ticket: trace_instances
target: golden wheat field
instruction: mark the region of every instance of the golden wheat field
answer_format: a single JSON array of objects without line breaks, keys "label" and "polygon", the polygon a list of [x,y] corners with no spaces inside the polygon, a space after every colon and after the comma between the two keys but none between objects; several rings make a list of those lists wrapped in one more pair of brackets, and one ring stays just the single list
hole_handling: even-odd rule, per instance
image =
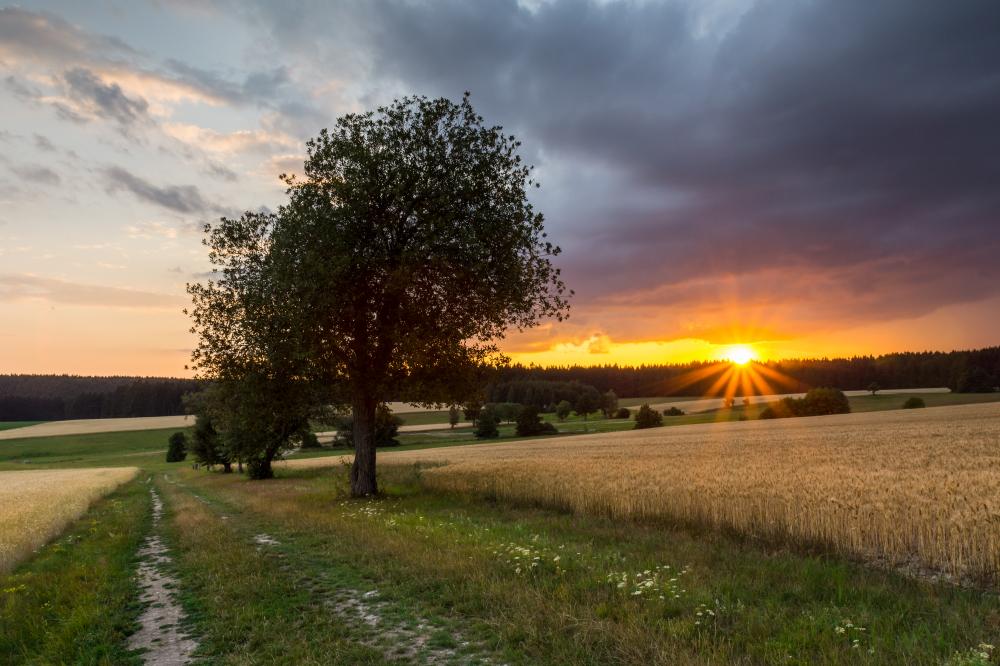
[{"label": "golden wheat field", "polygon": [[[1000,577],[1000,404],[986,404],[767,421],[734,422],[379,454],[381,464],[425,462],[434,465],[421,475],[431,487],[489,495],[621,518],[665,518],[734,529],[743,533],[828,545],[865,558],[936,569],[957,575]],[[291,463],[299,466],[322,464],[322,458]]]},{"label": "golden wheat field", "polygon": [[138,470],[131,468],[101,468],[60,470],[1,471],[0,476],[0,572],[8,571],[18,562],[59,533],[68,523],[82,515],[94,501],[135,476]]}]

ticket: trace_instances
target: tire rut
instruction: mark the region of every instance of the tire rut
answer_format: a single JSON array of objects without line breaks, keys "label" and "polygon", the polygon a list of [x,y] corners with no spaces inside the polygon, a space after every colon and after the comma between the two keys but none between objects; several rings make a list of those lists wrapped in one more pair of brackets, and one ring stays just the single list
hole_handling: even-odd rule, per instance
[{"label": "tire rut", "polygon": [[151,532],[137,553],[139,560],[137,576],[142,592],[138,600],[145,606],[139,620],[140,629],[129,637],[128,648],[141,652],[141,660],[148,666],[179,666],[190,663],[193,653],[197,647],[197,642],[181,630],[186,618],[173,590],[177,587],[177,579],[165,570],[172,562],[169,550],[157,532],[163,513],[163,503],[155,489],[150,485],[153,519]]}]

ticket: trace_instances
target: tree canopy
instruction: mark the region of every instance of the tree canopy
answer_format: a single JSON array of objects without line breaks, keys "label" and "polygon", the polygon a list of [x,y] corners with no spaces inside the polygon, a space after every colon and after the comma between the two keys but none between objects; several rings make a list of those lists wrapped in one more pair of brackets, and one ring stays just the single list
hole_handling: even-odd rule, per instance
[{"label": "tree canopy", "polygon": [[527,191],[537,185],[518,153],[520,142],[498,126],[486,126],[465,95],[460,102],[407,96],[373,112],[346,114],[308,143],[303,176],[284,176],[289,201],[274,213],[249,213],[208,230],[212,261],[222,268],[222,279],[190,287],[196,303],[193,314],[201,340],[194,363],[209,378],[250,375],[265,377],[264,388],[320,385],[329,389],[329,400],[351,408],[355,457],[351,475],[353,495],[375,494],[375,407],[394,398],[431,405],[468,402],[483,368],[503,359],[496,342],[511,328],[525,329],[546,317],[565,318],[569,293],[551,260],[560,250],[547,239],[542,217],[528,201]]}]

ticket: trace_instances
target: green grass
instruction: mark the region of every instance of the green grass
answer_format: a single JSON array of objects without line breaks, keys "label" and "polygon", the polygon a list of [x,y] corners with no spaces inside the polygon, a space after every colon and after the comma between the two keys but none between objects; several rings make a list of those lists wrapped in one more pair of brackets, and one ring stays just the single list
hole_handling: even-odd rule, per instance
[{"label": "green grass", "polygon": [[915,393],[881,394],[849,397],[852,412],[863,412],[899,409],[908,398],[915,397],[922,399],[928,407],[947,406],[965,404],[976,404],[1000,401],[1000,392],[982,394],[958,393]]},{"label": "green grass", "polygon": [[179,429],[168,429],[125,432],[118,432],[0,440],[0,470],[47,468],[122,466],[153,466],[165,455],[168,437]]},{"label": "green grass", "polygon": [[0,431],[19,428],[25,427],[38,424],[44,421],[5,421],[7,422],[0,421]]},{"label": "green grass", "polygon": [[[667,523],[621,522],[426,490],[417,467],[382,467],[379,481],[387,497],[372,502],[346,499],[346,467],[305,470],[278,469],[279,479],[262,483],[162,462],[167,438],[175,429],[0,441],[0,469],[133,465],[152,471],[167,506],[163,528],[174,557],[181,598],[204,663],[383,664],[394,648],[420,643],[416,658],[465,663],[481,658],[509,664],[784,663],[938,664],[981,643],[1000,642],[1000,600],[995,593],[911,580],[796,544],[779,544]],[[0,663],[133,663],[123,643],[137,616],[134,552],[149,526],[147,486],[136,480],[100,502],[61,537],[0,582]],[[513,425],[503,424],[499,440],[476,441],[468,429],[401,434],[399,450],[514,440]],[[669,565],[671,573],[687,568],[675,586],[659,580],[672,593],[635,595],[635,574]],[[336,609],[346,596],[377,590],[376,627]],[[760,406],[664,418],[667,426],[755,417]],[[569,434],[631,429],[632,420],[570,419],[558,426]],[[852,397],[854,411],[899,408],[908,394]],[[997,400],[997,395],[918,394],[931,406]],[[270,547],[254,542],[261,533],[279,541]],[[342,455],[345,450],[325,450],[298,455]],[[621,573],[629,573],[624,589],[616,587]]]},{"label": "green grass", "polygon": [[[864,663],[936,664],[981,642],[995,642],[1000,624],[1000,603],[995,594],[914,581],[815,552],[789,550],[754,541],[664,524],[627,523],[429,492],[420,485],[418,470],[403,467],[383,469],[380,482],[388,497],[376,502],[347,501],[343,470],[297,470],[270,482],[249,482],[236,476],[177,470],[177,485],[163,484],[171,510],[170,524],[178,547],[178,571],[196,631],[205,638],[206,654],[214,663],[304,663],[322,656],[331,663],[377,662],[398,628],[427,625],[423,633],[432,644],[464,646],[465,658],[486,656],[510,664],[693,663]],[[346,590],[378,591],[378,630],[329,612],[330,603]],[[670,565],[652,593],[633,596],[635,573]],[[256,547],[252,537],[263,533],[278,539],[279,545]],[[269,631],[255,632],[254,618],[267,616]],[[630,574],[624,589],[616,587],[622,572]],[[665,582],[685,568],[675,585]],[[672,589],[661,601],[659,589]]]},{"label": "green grass", "polygon": [[97,503],[59,538],[8,575],[0,577],[0,662],[40,664],[128,664],[141,662],[127,651],[124,639],[134,627],[139,611],[137,604],[138,590],[133,578],[135,553],[149,525],[149,494],[146,485],[138,481],[132,481]]}]

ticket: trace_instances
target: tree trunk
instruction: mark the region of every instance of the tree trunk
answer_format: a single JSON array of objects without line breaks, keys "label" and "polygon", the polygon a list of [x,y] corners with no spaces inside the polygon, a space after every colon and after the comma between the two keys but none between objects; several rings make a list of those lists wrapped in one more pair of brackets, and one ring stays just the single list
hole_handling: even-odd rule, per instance
[{"label": "tree trunk", "polygon": [[375,440],[376,430],[375,417],[377,403],[372,397],[364,396],[355,399],[352,404],[353,422],[353,437],[355,452],[355,457],[351,470],[351,493],[353,497],[368,497],[376,495],[378,491],[376,479],[376,451]]}]

